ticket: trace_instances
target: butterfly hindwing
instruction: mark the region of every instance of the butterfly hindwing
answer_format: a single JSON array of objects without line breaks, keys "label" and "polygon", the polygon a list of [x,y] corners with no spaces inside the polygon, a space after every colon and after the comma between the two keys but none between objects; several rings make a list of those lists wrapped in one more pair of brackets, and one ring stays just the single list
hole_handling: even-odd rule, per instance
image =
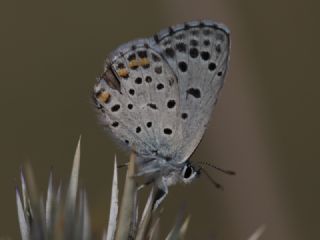
[{"label": "butterfly hindwing", "polygon": [[172,154],[172,149],[175,134],[181,133],[177,124],[176,118],[180,104],[179,103],[178,83],[175,74],[169,66],[167,62],[163,60],[161,54],[149,46],[151,42],[147,39],[133,41],[121,46],[112,53],[111,53],[106,62],[105,72],[96,84],[94,97],[101,114],[100,114],[102,122],[109,128],[114,136],[130,148],[134,148],[141,156],[149,157],[155,154],[166,157]]}]

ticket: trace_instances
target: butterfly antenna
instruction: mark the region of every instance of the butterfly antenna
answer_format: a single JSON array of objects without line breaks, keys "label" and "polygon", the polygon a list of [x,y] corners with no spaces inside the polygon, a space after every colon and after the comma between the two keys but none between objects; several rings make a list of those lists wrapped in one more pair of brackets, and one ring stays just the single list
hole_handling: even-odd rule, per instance
[{"label": "butterfly antenna", "polygon": [[216,166],[214,164],[207,162],[200,161],[197,163],[208,166],[215,169],[228,175],[234,175],[237,173],[231,170],[226,170]]},{"label": "butterfly antenna", "polygon": [[200,171],[204,173],[212,184],[218,189],[222,190],[224,189],[223,186],[214,180],[205,169],[201,168],[197,171],[200,172]]}]

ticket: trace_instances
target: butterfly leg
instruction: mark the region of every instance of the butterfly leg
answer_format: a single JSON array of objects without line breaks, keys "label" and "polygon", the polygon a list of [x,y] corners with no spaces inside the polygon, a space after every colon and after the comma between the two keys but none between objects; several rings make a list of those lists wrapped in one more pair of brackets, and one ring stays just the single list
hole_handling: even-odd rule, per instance
[{"label": "butterfly leg", "polygon": [[162,202],[165,198],[168,193],[168,187],[164,181],[162,177],[160,181],[159,179],[156,183],[157,190],[156,191],[154,199],[153,208],[154,210],[158,208],[158,207]]}]

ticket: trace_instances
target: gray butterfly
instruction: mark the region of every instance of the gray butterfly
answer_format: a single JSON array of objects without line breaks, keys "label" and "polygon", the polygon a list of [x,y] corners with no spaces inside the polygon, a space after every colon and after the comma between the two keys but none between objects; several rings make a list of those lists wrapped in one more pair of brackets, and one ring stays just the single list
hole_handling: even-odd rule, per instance
[{"label": "gray butterfly", "polygon": [[191,163],[189,159],[201,140],[208,123],[212,111],[217,101],[218,94],[223,85],[228,63],[230,42],[228,29],[223,25],[208,20],[203,21],[194,21],[170,27],[161,31],[150,38],[135,40],[120,46],[107,57],[104,71],[94,87],[93,97],[102,122],[112,133],[116,138],[130,149],[134,148],[137,154],[138,174],[145,177],[156,185],[158,189],[157,203],[160,203],[168,191],[168,186],[179,182],[190,183],[199,173]]}]

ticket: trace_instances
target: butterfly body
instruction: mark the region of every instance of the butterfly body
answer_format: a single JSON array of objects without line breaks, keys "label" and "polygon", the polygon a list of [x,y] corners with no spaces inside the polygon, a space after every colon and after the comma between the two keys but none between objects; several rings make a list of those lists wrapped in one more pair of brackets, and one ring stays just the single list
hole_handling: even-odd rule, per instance
[{"label": "butterfly body", "polygon": [[228,28],[207,19],[206,21],[194,21],[170,27],[149,38],[135,40],[120,46],[107,57],[104,72],[98,80],[94,88],[94,100],[99,111],[101,122],[111,131],[112,135],[130,149],[134,149],[138,157],[138,175],[142,175],[155,182],[159,189],[166,193],[168,186],[180,181],[189,182],[196,176],[196,172],[190,163],[189,159],[201,140],[208,123],[212,111],[217,101],[218,94],[223,85],[229,56],[230,41]]}]

